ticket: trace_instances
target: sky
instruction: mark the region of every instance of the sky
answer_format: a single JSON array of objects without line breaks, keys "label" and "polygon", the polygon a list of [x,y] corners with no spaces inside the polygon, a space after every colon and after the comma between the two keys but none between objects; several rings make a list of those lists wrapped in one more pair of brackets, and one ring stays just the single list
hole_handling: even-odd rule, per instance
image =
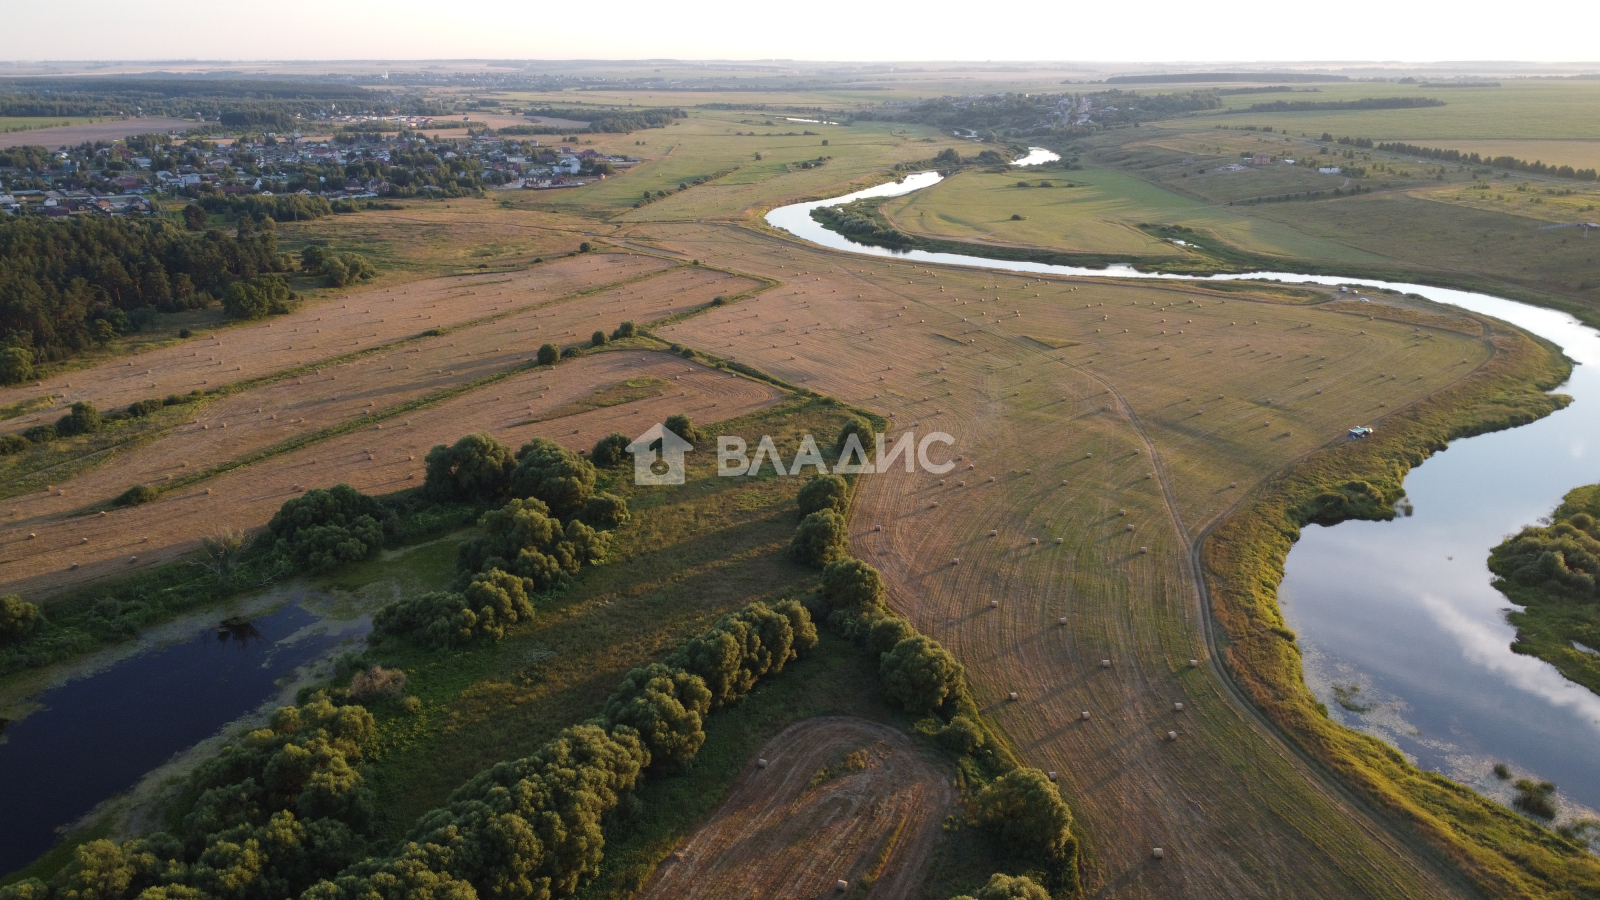
[{"label": "sky", "polygon": [[571,3],[514,0],[269,0],[247,3],[188,0],[77,0],[69,5],[7,0],[6,34],[51,36],[45,40],[9,40],[0,57],[13,60],[168,59],[291,60],[332,59],[737,59],[1023,61],[1457,61],[1461,60],[1600,61],[1600,2],[1573,0],[1539,3],[1536,17],[1476,0],[1454,3],[1316,4],[1272,2],[1193,3],[1162,0],[1089,4],[1044,0],[1013,0],[1001,4],[812,0],[785,3],[768,0],[611,0]]}]

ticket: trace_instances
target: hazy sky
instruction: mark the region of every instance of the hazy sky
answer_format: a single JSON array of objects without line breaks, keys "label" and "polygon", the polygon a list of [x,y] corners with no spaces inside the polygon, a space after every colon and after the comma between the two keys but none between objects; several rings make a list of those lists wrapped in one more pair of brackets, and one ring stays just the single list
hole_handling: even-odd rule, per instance
[{"label": "hazy sky", "polygon": [[1528,7],[1536,16],[1488,3],[1416,3],[1175,2],[1168,0],[1086,3],[1034,0],[999,3],[890,3],[879,0],[652,0],[541,3],[522,0],[258,0],[246,3],[211,0],[86,0],[65,4],[5,0],[4,31],[10,37],[0,55],[14,59],[208,59],[669,58],[688,59],[1217,61],[1286,60],[1477,60],[1600,61],[1600,4],[1590,0],[1560,0]]}]

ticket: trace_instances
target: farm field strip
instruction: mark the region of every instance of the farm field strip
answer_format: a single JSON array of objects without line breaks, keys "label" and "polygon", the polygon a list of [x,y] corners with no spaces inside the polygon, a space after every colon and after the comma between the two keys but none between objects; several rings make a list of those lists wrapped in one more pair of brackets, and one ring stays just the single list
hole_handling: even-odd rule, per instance
[{"label": "farm field strip", "polygon": [[[721,237],[744,269],[790,281],[758,298],[666,328],[663,334],[891,416],[892,429],[955,434],[958,469],[944,476],[896,473],[861,481],[851,524],[856,550],[885,573],[894,605],[965,662],[981,701],[1032,764],[1062,773],[1065,793],[1089,836],[1090,884],[1137,896],[1256,896],[1264,878],[1299,896],[1444,896],[1452,890],[1345,802],[1319,789],[1289,752],[1233,707],[1206,671],[1186,664],[1206,654],[1187,557],[1189,536],[1178,534],[1148,454],[1159,453],[1185,522],[1198,527],[1290,460],[1342,437],[1349,417],[1398,409],[1469,373],[1489,352],[1470,334],[1435,327],[1420,341],[1413,325],[1289,304],[1210,296],[1170,286],[1022,277],[835,256],[738,231]],[[1326,357],[1324,396],[1289,390],[1310,372],[1304,353]],[[1210,390],[1204,415],[1177,413],[1172,404]],[[1265,414],[1284,421],[1283,435],[1251,420]],[[1151,846],[1172,848],[1161,866],[1148,863]],[[1052,351],[1033,336],[1079,343]],[[1140,429],[1119,398],[1131,398]],[[694,235],[662,229],[683,244]]]},{"label": "farm field strip", "polygon": [[[188,480],[208,469],[347,422],[443,394],[530,363],[539,344],[549,340],[572,343],[572,336],[599,329],[609,332],[617,322],[634,317],[642,322],[700,308],[719,293],[736,293],[759,283],[701,267],[665,271],[646,281],[567,301],[541,305],[438,337],[426,338],[398,350],[364,355],[353,361],[225,396],[201,408],[187,424],[114,457],[115,465],[101,465],[77,477],[12,499],[0,529],[0,543],[18,533],[37,531],[41,524],[111,500],[133,485]],[[499,290],[482,295],[491,302],[501,296]]]},{"label": "farm field strip", "polygon": [[665,270],[674,264],[638,254],[586,254],[545,264],[521,273],[439,278],[394,287],[354,291],[340,299],[309,305],[287,315],[224,329],[193,340],[82,370],[62,373],[37,384],[0,388],[0,406],[46,395],[62,398],[57,408],[8,420],[7,431],[51,421],[61,406],[85,399],[106,411],[143,399],[251,381],[298,367],[375,348],[437,328],[444,329],[516,308]]},{"label": "farm field strip", "polygon": [[[954,808],[957,793],[951,777],[894,728],[862,719],[828,716],[796,723],[769,741],[745,767],[707,822],[658,868],[637,896],[642,900],[709,900],[724,897],[820,897],[833,890],[837,880],[854,886],[874,868],[875,857],[883,857],[882,877],[872,883],[870,896],[878,900],[903,900],[915,896],[943,819]],[[862,767],[814,784],[820,772],[859,752]]]},{"label": "farm field strip", "polygon": [[[683,412],[704,423],[737,417],[775,403],[786,394],[766,383],[712,370],[660,351],[620,350],[589,355],[549,369],[534,370],[408,415],[409,424],[364,428],[221,474],[201,484],[175,489],[152,503],[95,516],[43,520],[29,530],[11,527],[0,533],[0,583],[6,591],[38,596],[131,568],[167,560],[195,548],[201,538],[227,527],[246,529],[263,526],[285,501],[306,489],[346,483],[367,493],[386,493],[421,484],[424,454],[434,445],[452,442],[464,434],[485,430],[513,448],[535,436],[547,436],[572,449],[586,449],[610,431],[640,432],[671,414]],[[525,424],[532,416],[581,399],[599,386],[642,377],[656,377],[671,384],[662,395],[534,424]]]}]

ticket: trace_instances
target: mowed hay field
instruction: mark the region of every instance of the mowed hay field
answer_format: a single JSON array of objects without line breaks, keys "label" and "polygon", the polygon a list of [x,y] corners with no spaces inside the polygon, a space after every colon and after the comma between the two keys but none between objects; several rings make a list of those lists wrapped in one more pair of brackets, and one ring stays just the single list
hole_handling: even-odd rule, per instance
[{"label": "mowed hay field", "polygon": [[[0,581],[6,591],[38,596],[131,568],[165,561],[195,548],[200,539],[226,528],[250,529],[264,525],[285,501],[308,489],[346,483],[366,493],[386,493],[420,485],[427,449],[473,432],[488,432],[513,448],[536,436],[547,436],[574,450],[587,449],[602,436],[618,429],[640,433],[670,415],[682,412],[707,423],[743,415],[777,402],[785,394],[763,382],[712,370],[660,351],[620,350],[586,356],[549,369],[538,369],[413,412],[385,427],[368,426],[167,492],[154,502],[101,515],[39,515],[0,531]],[[633,401],[542,420],[540,413],[572,406],[610,385],[651,378],[663,386]]]},{"label": "mowed hay field", "polygon": [[855,717],[824,717],[803,721],[784,730],[759,750],[740,773],[709,820],[666,861],[637,895],[641,900],[712,900],[729,897],[816,898],[833,892],[839,879],[855,887],[863,876],[872,876],[870,895],[875,900],[901,900],[916,896],[945,817],[953,811],[959,795],[951,772],[893,727]]},{"label": "mowed hay field", "polygon": [[[894,473],[861,480],[851,523],[857,553],[885,572],[894,606],[958,654],[986,708],[1031,764],[1057,771],[1086,835],[1089,889],[1126,896],[1436,897],[1455,892],[1342,800],[1320,789],[1288,752],[1230,704],[1208,670],[1187,664],[1206,655],[1188,555],[1190,538],[1269,474],[1364,423],[1383,428],[1383,417],[1470,373],[1490,355],[1469,318],[1440,310],[1421,333],[1413,324],[1269,289],[1257,299],[1177,286],[1036,279],[838,256],[751,232],[661,227],[661,241],[710,258],[717,244],[748,271],[788,281],[757,299],[674,325],[663,336],[722,354],[891,416],[894,430],[953,434],[958,467],[946,475]],[[1149,858],[1156,845],[1168,852],[1159,864]]]}]

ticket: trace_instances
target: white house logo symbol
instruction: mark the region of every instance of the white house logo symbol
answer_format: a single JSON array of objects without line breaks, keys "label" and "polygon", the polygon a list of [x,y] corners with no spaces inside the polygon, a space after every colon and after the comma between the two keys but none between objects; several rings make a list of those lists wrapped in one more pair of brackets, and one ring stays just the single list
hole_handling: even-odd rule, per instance
[{"label": "white house logo symbol", "polygon": [[[695,449],[692,444],[658,422],[626,447],[627,451],[634,455],[634,476],[636,485],[684,485],[686,480],[685,453]],[[659,453],[655,447],[659,441]]]}]

